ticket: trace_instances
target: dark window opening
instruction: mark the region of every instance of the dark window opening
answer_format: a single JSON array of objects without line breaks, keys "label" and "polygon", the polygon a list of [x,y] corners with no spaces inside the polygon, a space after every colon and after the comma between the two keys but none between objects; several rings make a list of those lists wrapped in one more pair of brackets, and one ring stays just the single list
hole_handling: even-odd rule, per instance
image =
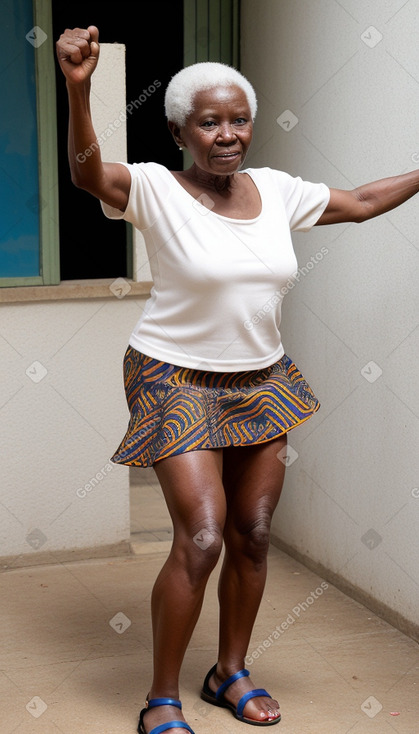
[{"label": "dark window opening", "polygon": [[[175,170],[182,169],[182,156],[176,147],[168,130],[164,113],[164,91],[170,79],[183,65],[183,0],[156,0],[139,4],[120,0],[117,5],[105,2],[78,0],[68,3],[52,3],[54,43],[66,28],[97,26],[99,30],[99,43],[121,43],[126,45],[126,105],[134,100],[157,79],[162,85],[127,117],[127,148],[128,162],[155,161]],[[99,203],[93,196],[75,187],[71,181],[67,153],[68,107],[65,80],[56,61],[60,235],[61,280],[104,278],[131,277],[127,236],[127,225],[121,221],[109,221],[103,214]]]}]

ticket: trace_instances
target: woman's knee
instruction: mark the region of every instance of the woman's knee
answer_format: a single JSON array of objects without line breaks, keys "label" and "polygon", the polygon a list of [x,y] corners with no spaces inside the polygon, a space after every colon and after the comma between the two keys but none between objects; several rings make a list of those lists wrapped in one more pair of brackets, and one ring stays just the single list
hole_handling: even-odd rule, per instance
[{"label": "woman's knee", "polygon": [[194,585],[201,583],[211,572],[215,567],[219,559],[223,545],[223,536],[222,529],[216,524],[208,522],[202,522],[195,525],[189,532],[175,533],[174,541],[172,550],[185,572],[191,584]]},{"label": "woman's knee", "polygon": [[225,541],[228,549],[245,557],[257,568],[264,564],[269,550],[271,525],[271,515],[262,514],[254,519],[240,524],[236,524],[233,530],[226,534]]}]

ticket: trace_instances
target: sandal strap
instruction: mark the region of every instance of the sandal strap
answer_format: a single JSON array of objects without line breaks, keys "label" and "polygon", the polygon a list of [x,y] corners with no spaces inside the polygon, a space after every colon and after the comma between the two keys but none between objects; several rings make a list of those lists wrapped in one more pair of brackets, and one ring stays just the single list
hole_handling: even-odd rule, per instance
[{"label": "sandal strap", "polygon": [[243,677],[251,675],[247,669],[242,669],[228,678],[221,685],[218,689],[215,695],[217,700],[221,698],[227,689],[229,687],[237,680]]},{"label": "sandal strap", "polygon": [[176,699],[161,697],[163,698],[158,698],[150,699],[146,701],[146,708],[149,709],[160,706],[167,705],[174,706],[180,709],[183,707],[180,701]]},{"label": "sandal strap", "polygon": [[171,722],[160,725],[156,727],[151,730],[150,734],[161,734],[167,730],[176,728],[179,729],[185,729],[192,734],[194,734],[193,730],[191,729],[189,725],[182,721],[171,721]]},{"label": "sandal strap", "polygon": [[246,704],[250,699],[261,696],[265,696],[271,698],[270,694],[264,689],[254,689],[246,693],[241,697],[237,705],[236,711],[238,717],[242,718],[244,709]]}]

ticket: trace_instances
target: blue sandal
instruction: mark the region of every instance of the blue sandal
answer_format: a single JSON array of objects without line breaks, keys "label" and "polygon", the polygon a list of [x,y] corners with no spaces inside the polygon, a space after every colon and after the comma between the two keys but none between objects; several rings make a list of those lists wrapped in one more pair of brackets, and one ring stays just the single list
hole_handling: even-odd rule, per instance
[{"label": "blue sandal", "polygon": [[[175,706],[180,709],[183,707],[179,700],[170,698],[156,698],[154,699],[146,699],[146,707],[141,711],[137,730],[138,734],[147,734],[144,725],[144,717],[148,710],[154,707],[166,705]],[[180,728],[185,729],[192,734],[195,733],[185,721],[176,720],[154,727],[148,734],[160,734],[170,729]]]},{"label": "blue sandal", "polygon": [[206,676],[201,693],[201,698],[207,702],[220,707],[229,708],[232,712],[236,719],[244,723],[257,726],[268,726],[278,723],[281,719],[281,714],[274,719],[263,721],[259,721],[242,716],[246,704],[250,699],[261,696],[265,696],[271,698],[270,694],[264,689],[255,689],[244,694],[240,699],[236,707],[225,699],[224,694],[228,687],[237,680],[243,677],[249,676],[249,671],[244,669],[229,677],[218,689],[215,694],[209,687],[209,680],[216,670],[217,664],[211,668]]}]

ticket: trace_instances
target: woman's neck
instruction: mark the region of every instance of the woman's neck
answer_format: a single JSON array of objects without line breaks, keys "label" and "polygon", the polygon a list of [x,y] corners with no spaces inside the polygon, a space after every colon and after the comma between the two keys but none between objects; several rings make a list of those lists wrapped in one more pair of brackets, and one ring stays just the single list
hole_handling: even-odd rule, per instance
[{"label": "woman's neck", "polygon": [[182,172],[182,176],[212,191],[219,193],[232,191],[231,190],[234,184],[234,174],[225,176],[219,176],[210,174],[200,169],[194,164],[191,168]]}]

